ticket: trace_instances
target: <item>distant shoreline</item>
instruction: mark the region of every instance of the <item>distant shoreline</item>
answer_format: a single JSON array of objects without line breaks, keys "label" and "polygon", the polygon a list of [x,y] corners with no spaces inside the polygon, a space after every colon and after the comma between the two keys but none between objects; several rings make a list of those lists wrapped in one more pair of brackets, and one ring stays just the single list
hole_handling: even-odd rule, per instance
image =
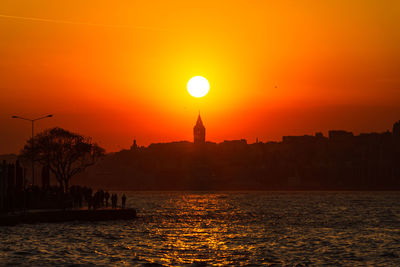
[{"label": "distant shoreline", "polygon": [[194,189],[182,190],[156,190],[158,189],[150,190],[152,189],[147,190],[125,189],[106,189],[110,191],[121,192],[212,192],[210,193],[217,192],[219,193],[224,192],[400,192],[400,189],[387,189],[371,190],[365,189],[367,190],[361,189],[291,189],[287,190],[283,189],[282,190],[278,189],[264,190],[256,189],[242,190],[244,189],[238,190],[203,190],[199,189],[199,190]]}]

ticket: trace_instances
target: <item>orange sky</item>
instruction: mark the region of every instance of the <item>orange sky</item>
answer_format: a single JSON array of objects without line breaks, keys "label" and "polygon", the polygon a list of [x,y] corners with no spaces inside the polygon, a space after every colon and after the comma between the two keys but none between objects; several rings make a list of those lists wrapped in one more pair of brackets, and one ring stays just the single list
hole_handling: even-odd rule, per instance
[{"label": "orange sky", "polygon": [[[91,136],[110,152],[130,147],[134,136],[140,145],[177,140],[192,140],[192,129],[199,109],[207,130],[207,140],[217,141],[244,138],[253,143],[256,137],[263,141],[280,139],[282,135],[312,134],[317,131],[326,132],[330,129],[344,129],[359,132],[383,131],[391,128],[392,123],[400,118],[400,1],[200,1],[130,1],[70,0],[66,1],[42,0],[3,0],[0,9],[0,153],[18,152],[30,135],[30,126],[27,122],[10,119],[11,114],[34,117],[52,113],[54,117],[37,123],[36,131],[57,126]],[[193,98],[186,92],[186,84],[189,78],[198,75],[204,76],[210,81],[210,93],[202,99]]]}]

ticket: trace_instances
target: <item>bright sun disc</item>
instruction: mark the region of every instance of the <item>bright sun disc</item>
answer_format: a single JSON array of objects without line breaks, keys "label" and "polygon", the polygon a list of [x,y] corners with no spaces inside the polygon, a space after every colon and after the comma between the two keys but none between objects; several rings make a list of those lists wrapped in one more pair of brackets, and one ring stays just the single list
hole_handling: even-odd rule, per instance
[{"label": "bright sun disc", "polygon": [[194,76],[196,77],[192,77],[187,84],[187,89],[190,95],[191,95],[194,97],[202,97],[206,95],[208,93],[209,89],[209,83],[207,79],[201,76]]}]

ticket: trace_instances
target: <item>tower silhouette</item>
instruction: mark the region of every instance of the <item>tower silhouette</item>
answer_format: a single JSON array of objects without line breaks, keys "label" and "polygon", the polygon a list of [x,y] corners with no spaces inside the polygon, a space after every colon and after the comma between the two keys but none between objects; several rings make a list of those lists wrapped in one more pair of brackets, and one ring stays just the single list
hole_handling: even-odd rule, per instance
[{"label": "tower silhouette", "polygon": [[205,128],[202,121],[200,114],[199,113],[198,118],[196,124],[193,129],[194,139],[194,143],[197,144],[204,144],[205,142]]},{"label": "tower silhouette", "polygon": [[398,121],[393,124],[393,128],[392,133],[395,138],[400,138],[400,121]]}]

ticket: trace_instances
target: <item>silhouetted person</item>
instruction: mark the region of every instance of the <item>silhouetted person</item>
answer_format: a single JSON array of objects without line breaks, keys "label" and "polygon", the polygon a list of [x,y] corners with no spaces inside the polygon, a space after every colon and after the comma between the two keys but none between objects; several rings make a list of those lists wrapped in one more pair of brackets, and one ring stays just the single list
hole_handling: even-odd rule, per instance
[{"label": "silhouetted person", "polygon": [[92,189],[87,187],[84,187],[83,192],[85,200],[89,205],[89,199],[92,194]]},{"label": "silhouetted person", "polygon": [[108,203],[110,196],[109,192],[107,191],[106,190],[105,195],[106,207],[108,207]]},{"label": "silhouetted person", "polygon": [[91,195],[88,195],[87,198],[88,210],[90,210],[93,204],[93,199]]},{"label": "silhouetted person", "polygon": [[124,210],[126,202],[126,198],[125,194],[123,194],[121,199],[122,201],[122,207]]},{"label": "silhouetted person", "polygon": [[101,189],[99,192],[99,206],[104,207],[104,200],[105,196],[104,195],[104,191]]},{"label": "silhouetted person", "polygon": [[100,191],[97,191],[94,195],[94,209],[96,209],[100,207],[101,203],[101,195]]},{"label": "silhouetted person", "polygon": [[117,194],[113,194],[111,198],[112,200],[112,208],[115,209],[117,208],[117,204],[118,200]]},{"label": "silhouetted person", "polygon": [[112,194],[111,198],[112,204],[112,208],[114,209],[116,205],[115,202],[115,194]]}]

